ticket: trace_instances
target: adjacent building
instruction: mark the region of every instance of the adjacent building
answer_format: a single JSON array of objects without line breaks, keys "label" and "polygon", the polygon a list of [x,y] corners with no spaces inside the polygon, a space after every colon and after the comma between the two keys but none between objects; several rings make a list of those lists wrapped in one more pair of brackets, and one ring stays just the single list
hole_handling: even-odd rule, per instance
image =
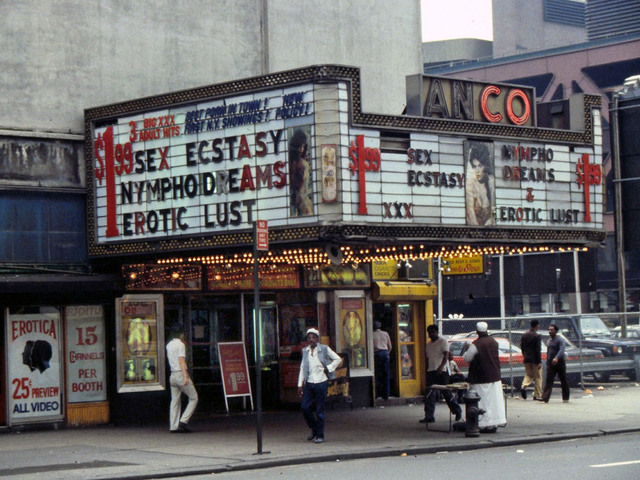
[{"label": "adjacent building", "polygon": [[[537,110],[551,125],[560,126],[565,120],[566,102],[571,95],[585,93],[602,97],[603,160],[605,191],[605,226],[608,233],[604,247],[581,253],[577,259],[568,254],[508,259],[505,265],[505,291],[508,315],[540,311],[592,312],[611,313],[625,310],[638,311],[639,302],[636,252],[630,248],[626,253],[627,299],[621,303],[619,296],[619,278],[614,215],[614,176],[612,150],[611,111],[614,95],[622,89],[626,79],[640,73],[640,33],[636,19],[640,11],[638,2],[616,2],[589,0],[585,2],[541,0],[525,4],[511,0],[495,0],[493,4],[494,20],[493,58],[468,58],[465,62],[446,63],[445,59],[439,57],[439,63],[425,64],[425,73],[487,81],[510,82],[534,87],[538,101],[546,104]],[[462,313],[468,316],[484,315],[496,317],[502,314],[499,303],[498,278],[494,267],[491,275],[445,276],[443,315]],[[612,326],[621,321],[619,317],[613,315],[604,317]],[[516,25],[522,26],[517,35],[507,34]],[[625,188],[630,186],[632,196],[633,182],[624,182]],[[629,322],[637,324],[637,317],[629,317]],[[620,137],[623,145],[631,136]],[[431,48],[427,42],[425,52]],[[627,244],[632,245],[633,235]]]}]

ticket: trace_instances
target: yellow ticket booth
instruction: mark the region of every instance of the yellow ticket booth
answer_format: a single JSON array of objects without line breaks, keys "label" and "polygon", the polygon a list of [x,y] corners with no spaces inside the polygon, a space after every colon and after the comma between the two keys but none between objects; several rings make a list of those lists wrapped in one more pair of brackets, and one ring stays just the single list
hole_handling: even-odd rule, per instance
[{"label": "yellow ticket booth", "polygon": [[426,327],[433,322],[433,300],[437,298],[437,287],[428,283],[403,281],[374,282],[373,289],[374,317],[383,323],[383,329],[389,332],[393,342],[391,383],[392,395],[396,392],[399,397],[413,397],[421,395],[426,387],[425,370],[425,361]]}]

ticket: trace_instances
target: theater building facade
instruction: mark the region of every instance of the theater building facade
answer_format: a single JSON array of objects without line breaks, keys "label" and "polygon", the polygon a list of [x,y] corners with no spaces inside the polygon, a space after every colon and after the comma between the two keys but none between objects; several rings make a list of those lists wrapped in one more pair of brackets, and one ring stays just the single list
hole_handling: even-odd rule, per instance
[{"label": "theater building facade", "polygon": [[[201,398],[201,413],[229,408],[247,408],[246,398],[232,394],[245,380],[255,388],[255,365],[260,363],[262,403],[267,409],[297,401],[295,393],[304,332],[310,327],[319,328],[323,340],[344,357],[349,379],[332,393],[355,406],[371,406],[376,398],[372,341],[373,321],[379,319],[392,338],[392,396],[411,397],[424,393],[426,326],[433,321],[438,293],[434,266],[440,258],[481,258],[488,255],[598,247],[604,239],[599,96],[578,95],[569,99],[570,129],[553,129],[538,125],[534,91],[527,87],[416,75],[407,78],[406,111],[396,116],[367,113],[361,110],[360,70],[351,66],[319,65],[85,110],[88,252],[94,271],[120,279],[122,291],[106,305],[87,314],[95,324],[89,325],[79,310],[64,317],[49,323],[13,324],[4,335],[18,342],[25,328],[37,328],[43,339],[57,327],[61,354],[80,342],[86,349],[75,360],[99,362],[77,373],[88,406],[94,394],[107,403],[113,422],[165,415],[168,398],[164,348],[165,333],[178,326],[187,334],[189,368]],[[224,374],[220,345],[243,345],[250,378]],[[90,391],[102,377],[107,379],[105,392]],[[8,396],[6,410],[11,418],[18,403]],[[257,226],[261,228],[262,249],[254,249]],[[259,289],[254,289],[254,262],[258,263]],[[72,365],[67,354],[61,362],[68,371]],[[27,388],[18,381],[10,388]]]}]

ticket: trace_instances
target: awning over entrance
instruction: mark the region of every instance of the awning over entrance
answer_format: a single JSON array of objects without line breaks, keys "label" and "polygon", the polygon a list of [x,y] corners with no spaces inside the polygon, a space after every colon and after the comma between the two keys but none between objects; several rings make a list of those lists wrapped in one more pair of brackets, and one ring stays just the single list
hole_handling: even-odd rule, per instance
[{"label": "awning over entrance", "polygon": [[380,301],[409,300],[420,300],[425,301],[437,298],[437,286],[424,283],[420,283],[396,281],[385,281],[383,282],[375,282],[373,285],[373,301]]}]

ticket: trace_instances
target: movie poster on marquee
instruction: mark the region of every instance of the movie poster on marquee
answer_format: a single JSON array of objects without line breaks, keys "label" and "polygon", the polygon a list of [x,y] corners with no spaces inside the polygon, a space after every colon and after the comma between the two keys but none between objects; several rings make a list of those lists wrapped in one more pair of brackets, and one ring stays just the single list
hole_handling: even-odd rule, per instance
[{"label": "movie poster on marquee", "polygon": [[321,154],[322,162],[321,166],[322,178],[322,199],[323,203],[335,203],[337,200],[337,161],[336,144],[330,145],[321,145]]},{"label": "movie poster on marquee", "polygon": [[465,170],[466,224],[474,226],[495,226],[495,211],[496,201],[493,144],[488,142],[464,141],[464,148]]},{"label": "movie poster on marquee", "polygon": [[290,213],[291,217],[308,216],[313,214],[313,192],[311,156],[312,149],[311,142],[311,125],[305,125],[287,129],[288,147],[288,156],[290,187]]},{"label": "movie poster on marquee", "polygon": [[62,345],[59,312],[14,315],[8,314],[7,331],[8,395],[9,417],[11,425],[36,421],[56,420],[62,417],[63,412],[61,355]]},{"label": "movie poster on marquee", "polygon": [[162,295],[128,295],[121,298],[116,299],[116,316],[117,374],[118,392],[122,393],[126,392],[160,390],[165,390],[164,310]]},{"label": "movie poster on marquee", "polygon": [[66,331],[66,339],[67,397],[69,403],[92,402],[105,401],[107,397],[106,362],[106,345],[103,307],[99,305],[74,305],[65,308]]}]

